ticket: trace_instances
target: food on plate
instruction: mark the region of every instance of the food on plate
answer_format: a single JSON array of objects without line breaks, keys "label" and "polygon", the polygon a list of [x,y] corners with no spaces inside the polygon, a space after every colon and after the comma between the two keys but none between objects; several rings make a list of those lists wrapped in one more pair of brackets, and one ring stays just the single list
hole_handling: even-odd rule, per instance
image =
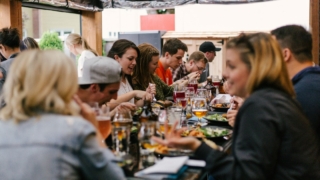
[{"label": "food on plate", "polygon": [[230,108],[230,103],[216,103],[218,104],[214,104],[213,107],[218,108]]},{"label": "food on plate", "polygon": [[214,113],[216,114],[209,115],[205,117],[205,119],[217,121],[221,121],[226,122],[228,121],[226,117],[228,115],[226,113],[222,114]]},{"label": "food on plate", "polygon": [[155,152],[159,153],[160,154],[167,154],[168,152],[168,147],[163,145],[158,145],[155,150]]},{"label": "food on plate", "polygon": [[225,136],[229,134],[230,134],[230,130],[226,129],[217,128],[209,127],[197,127],[192,129],[186,130],[180,135],[183,136],[191,136],[199,138],[204,138],[204,137],[208,138],[217,137]]}]

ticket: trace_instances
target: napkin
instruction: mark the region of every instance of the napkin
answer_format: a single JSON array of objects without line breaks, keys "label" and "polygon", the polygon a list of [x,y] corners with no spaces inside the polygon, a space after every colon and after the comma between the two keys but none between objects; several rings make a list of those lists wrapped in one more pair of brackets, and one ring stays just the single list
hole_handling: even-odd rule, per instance
[{"label": "napkin", "polygon": [[232,97],[228,94],[219,94],[209,103],[212,104],[217,104],[226,103],[230,103],[230,101]]},{"label": "napkin", "polygon": [[184,165],[187,161],[190,158],[187,156],[183,156],[181,157],[165,157],[160,161],[154,165],[136,173],[135,172],[135,177],[138,177],[150,179],[161,179],[171,177],[176,177],[188,168],[185,166]]}]

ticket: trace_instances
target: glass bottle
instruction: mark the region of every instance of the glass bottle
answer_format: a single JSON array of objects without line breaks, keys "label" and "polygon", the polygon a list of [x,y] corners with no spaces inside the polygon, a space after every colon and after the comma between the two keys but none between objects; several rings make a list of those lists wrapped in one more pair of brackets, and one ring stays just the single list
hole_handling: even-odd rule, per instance
[{"label": "glass bottle", "polygon": [[145,99],[144,101],[144,104],[141,115],[140,114],[139,121],[141,123],[148,122],[150,117],[151,113],[149,112],[148,103]]},{"label": "glass bottle", "polygon": [[206,89],[211,91],[212,97],[213,99],[216,95],[216,89],[213,84],[212,79],[210,76],[207,78],[207,84],[203,87]]}]

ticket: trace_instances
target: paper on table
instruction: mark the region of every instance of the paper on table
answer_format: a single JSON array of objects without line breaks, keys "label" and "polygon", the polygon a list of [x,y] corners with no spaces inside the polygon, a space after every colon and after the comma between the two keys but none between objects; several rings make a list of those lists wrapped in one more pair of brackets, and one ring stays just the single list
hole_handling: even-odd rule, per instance
[{"label": "paper on table", "polygon": [[206,163],[205,161],[201,160],[197,160],[189,159],[188,161],[187,159],[186,165],[194,167],[205,167]]},{"label": "paper on table", "polygon": [[143,174],[162,173],[171,174],[173,174],[177,173],[184,164],[185,164],[189,157],[187,156],[183,156],[181,157],[165,157],[160,161],[154,165],[142,171]]}]

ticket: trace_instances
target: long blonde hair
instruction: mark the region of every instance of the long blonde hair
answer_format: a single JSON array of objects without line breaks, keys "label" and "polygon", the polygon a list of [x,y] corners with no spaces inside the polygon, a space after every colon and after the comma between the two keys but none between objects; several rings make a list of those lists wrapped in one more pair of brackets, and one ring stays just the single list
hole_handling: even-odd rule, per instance
[{"label": "long blonde hair", "polygon": [[274,87],[283,91],[293,97],[295,96],[295,94],[291,80],[290,80],[282,53],[282,52],[276,40],[272,38],[271,34],[263,33],[257,33],[253,34],[242,34],[238,37],[231,40],[227,43],[227,49],[236,49],[240,54],[241,59],[247,66],[250,71],[250,75],[247,81],[246,90],[248,94],[252,94],[256,90],[264,86]]},{"label": "long blonde hair", "polygon": [[85,38],[82,37],[78,34],[72,33],[70,34],[69,34],[65,41],[67,43],[65,44],[72,45],[81,45],[83,49],[88,50],[95,54],[97,57],[98,55],[98,54],[95,50],[90,47],[85,39]]},{"label": "long blonde hair", "polygon": [[30,51],[25,51],[18,55],[10,68],[10,72],[5,82],[3,95],[6,105],[0,112],[1,119],[12,119],[18,121],[25,120],[40,113],[47,112],[65,115],[79,115],[79,106],[73,101],[73,97],[78,88],[76,67],[73,61],[63,53],[57,50],[48,50],[44,51],[38,50],[28,50]]}]

